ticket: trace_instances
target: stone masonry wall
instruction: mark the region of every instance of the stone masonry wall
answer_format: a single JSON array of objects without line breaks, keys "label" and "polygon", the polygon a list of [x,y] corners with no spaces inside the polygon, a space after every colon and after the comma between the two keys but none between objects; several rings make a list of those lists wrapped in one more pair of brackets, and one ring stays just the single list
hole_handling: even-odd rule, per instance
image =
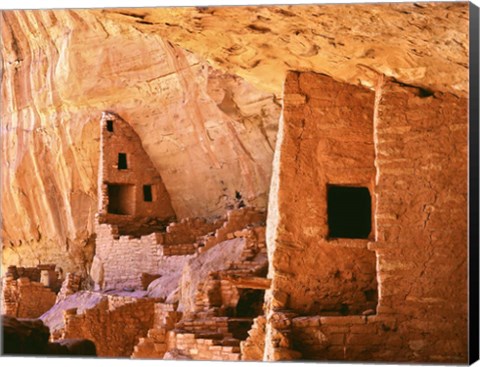
[{"label": "stone masonry wall", "polygon": [[20,318],[36,318],[40,316],[48,310],[54,305],[56,297],[56,293],[59,289],[62,281],[59,272],[55,270],[56,268],[55,264],[40,264],[35,267],[25,267],[9,266],[2,280],[1,293],[1,312],[3,314]]},{"label": "stone masonry wall", "polygon": [[311,360],[333,360],[364,361],[395,360],[401,352],[409,354],[408,347],[402,344],[404,340],[398,332],[398,326],[395,320],[391,318],[376,316],[365,316],[325,317],[315,316],[313,317],[297,317],[292,319],[292,332],[291,336],[293,347],[302,354],[302,359]]},{"label": "stone masonry wall", "polygon": [[176,311],[173,304],[156,303],[154,311],[154,321],[153,328],[148,331],[147,336],[139,339],[139,343],[135,346],[131,358],[140,358],[144,359],[148,358],[157,359],[162,359],[167,351],[168,337],[168,331],[172,330],[181,317],[181,313]]},{"label": "stone masonry wall", "polygon": [[240,347],[235,345],[221,345],[215,342],[216,340],[209,338],[196,337],[194,333],[182,333],[176,334],[175,331],[170,331],[168,337],[169,342],[168,347],[169,350],[175,350],[183,359],[200,360],[206,361],[210,360],[219,361],[240,361]]},{"label": "stone masonry wall", "polygon": [[368,239],[330,239],[327,221],[327,184],[367,186],[372,195],[375,175],[373,135],[373,115],[374,93],[364,88],[337,82],[329,77],[321,74],[290,72],[285,81],[283,119],[281,124],[280,143],[277,149],[276,165],[268,217],[268,230],[270,273],[274,302],[281,306],[306,314],[359,314],[376,306],[376,284],[375,253],[367,249]]},{"label": "stone masonry wall", "polygon": [[244,361],[262,361],[264,352],[265,344],[265,325],[266,321],[264,316],[260,316],[255,318],[251,330],[247,331],[249,335],[245,341],[242,341],[240,345],[241,349],[241,359]]},{"label": "stone masonry wall", "polygon": [[76,338],[92,340],[96,346],[98,356],[105,357],[128,357],[132,354],[134,347],[138,342],[139,338],[147,336],[147,331],[151,328],[154,322],[155,299],[148,298],[136,299],[125,297],[119,297],[109,296],[96,306],[79,315],[76,314],[76,309],[66,311],[64,316],[65,318],[65,325],[62,336],[63,339]]},{"label": "stone masonry wall", "polygon": [[19,318],[37,318],[47,311],[55,304],[56,296],[55,292],[41,284],[43,283],[32,281],[26,277],[22,277],[15,279],[9,275],[3,279],[2,290],[2,314]]},{"label": "stone masonry wall", "polygon": [[196,218],[187,218],[177,223],[170,223],[164,232],[155,232],[144,236],[136,237],[119,234],[119,228],[115,225],[96,222],[96,252],[92,266],[91,275],[99,289],[120,289],[124,288],[143,289],[142,280],[142,273],[161,275],[181,270],[188,260],[198,252],[202,252],[229,238],[234,238],[234,232],[242,229],[250,224],[265,221],[264,213],[246,207],[228,211],[226,217],[212,222]]},{"label": "stone masonry wall", "polygon": [[376,164],[378,172],[376,193],[377,243],[373,247],[377,253],[380,285],[379,315],[396,315],[399,321],[398,332],[407,338],[409,354],[397,355],[399,359],[425,361],[465,363],[467,359],[467,155],[468,108],[467,99],[440,93],[432,94],[420,89],[406,86],[386,79],[377,88],[375,126]]},{"label": "stone masonry wall", "polygon": [[[168,193],[159,174],[142,146],[141,140],[130,125],[114,113],[104,112],[100,124],[101,139],[99,173],[98,177],[100,222],[119,223],[124,223],[125,215],[108,213],[109,201],[108,184],[126,184],[131,185],[132,194],[124,199],[128,202],[124,203],[130,212],[126,218],[141,217],[150,217],[164,219],[175,217]],[[151,185],[152,198],[150,202],[144,200],[143,185]],[[119,169],[119,153],[126,153],[127,169]],[[113,132],[107,129],[107,124],[111,124]]]},{"label": "stone masonry wall", "polygon": [[190,256],[178,256],[168,257],[164,256],[162,241],[163,237],[161,233],[153,233],[139,238],[135,238],[128,236],[118,236],[115,232],[115,227],[107,224],[97,224],[96,228],[97,234],[97,240],[96,253],[92,267],[92,276],[97,285],[101,289],[120,289],[124,288],[143,289],[142,282],[142,273],[158,274],[162,274],[170,269],[177,268],[181,269]]},{"label": "stone masonry wall", "polygon": [[209,222],[202,218],[185,218],[178,222],[174,222],[168,225],[164,237],[164,243],[170,245],[192,243],[196,241],[198,237],[202,236],[210,232],[215,232],[219,228],[220,228],[225,221],[224,219],[219,219],[213,222]]},{"label": "stone masonry wall", "polygon": [[69,296],[75,293],[80,290],[83,279],[82,276],[74,273],[67,273],[64,281],[57,295],[56,299],[56,303],[66,299]]},{"label": "stone masonry wall", "polygon": [[[274,235],[281,233],[282,213],[274,210],[283,210],[281,198],[270,207],[269,220],[276,232],[269,229],[267,244],[270,256],[274,261],[269,273],[273,278],[273,290],[268,294],[266,340],[264,358],[271,360],[287,358],[297,351],[304,360],[403,361],[447,363],[467,363],[467,127],[467,100],[448,94],[434,93],[381,78],[376,88],[373,119],[375,151],[374,220],[372,241],[368,243],[368,250],[375,251],[378,285],[378,303],[375,315],[355,316],[305,316],[304,312],[284,321],[283,339],[287,340],[279,345],[273,319],[276,310],[289,305],[288,296],[279,286],[289,282],[274,268],[278,250]],[[281,165],[285,163],[292,171],[298,167],[290,162],[283,149],[276,155],[273,191],[280,192],[283,186]],[[279,139],[281,148],[288,143],[288,127],[284,127]],[[319,268],[325,264],[319,261]]]}]

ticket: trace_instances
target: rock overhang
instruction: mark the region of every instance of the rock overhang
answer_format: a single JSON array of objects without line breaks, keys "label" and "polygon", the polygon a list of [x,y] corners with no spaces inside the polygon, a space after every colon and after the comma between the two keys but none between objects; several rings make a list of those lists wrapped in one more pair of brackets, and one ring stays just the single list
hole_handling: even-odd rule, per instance
[{"label": "rock overhang", "polygon": [[131,27],[142,33],[155,33],[205,59],[214,66],[240,76],[262,89],[280,96],[287,71],[293,70],[325,73],[344,82],[363,85],[372,88],[380,73],[405,83],[462,96],[468,94],[468,30],[469,8],[468,2],[412,3],[289,5],[277,6],[183,7],[168,8],[106,9],[100,13],[106,27],[113,23],[125,27]]}]

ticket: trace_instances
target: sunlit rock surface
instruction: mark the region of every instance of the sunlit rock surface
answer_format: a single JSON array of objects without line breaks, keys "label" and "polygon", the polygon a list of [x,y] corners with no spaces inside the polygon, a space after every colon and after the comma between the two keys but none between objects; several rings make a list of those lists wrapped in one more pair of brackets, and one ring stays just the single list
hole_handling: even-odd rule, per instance
[{"label": "sunlit rock surface", "polygon": [[109,19],[130,25],[144,32],[158,34],[205,58],[214,65],[230,71],[280,96],[287,70],[312,71],[329,74],[342,81],[371,86],[379,73],[396,78],[404,83],[410,83],[432,89],[466,95],[468,88],[468,3],[412,3],[390,4],[338,4],[324,5],[208,7],[107,10],[103,13]]},{"label": "sunlit rock surface", "polygon": [[211,216],[222,214],[235,198],[235,191],[240,192],[247,203],[265,208],[271,172],[271,162],[280,107],[271,93],[263,92],[236,76],[212,69],[207,63],[161,38],[117,21],[109,21],[103,12],[97,11],[10,11],[2,13],[2,46],[3,68],[2,91],[2,212],[3,264],[21,264],[54,263],[68,270],[88,270],[94,253],[93,225],[96,207],[99,142],[99,120],[103,110],[115,111],[131,124],[142,140],[144,148],[162,177],[178,217],[195,216]]},{"label": "sunlit rock surface", "polygon": [[[29,283],[19,275],[39,263],[52,271],[40,274],[40,281],[61,280],[65,272],[89,273],[81,289],[101,289],[105,292],[78,292],[81,282],[65,281],[56,303],[42,318],[56,340],[74,338],[93,340],[100,356],[213,360],[354,360],[465,363],[467,356],[467,191],[468,3],[324,5],[270,7],[121,9],[60,11],[7,11],[1,13],[2,103],[2,265],[18,265],[18,283]],[[126,233],[98,220],[98,172],[100,126],[111,132],[102,116],[120,116],[137,134],[149,159],[163,179],[177,223],[138,222],[136,218],[126,218],[133,231]],[[365,218],[371,218],[363,236],[332,235],[330,187],[348,185],[372,192]],[[27,303],[17,293],[11,276],[7,300],[13,307]],[[138,185],[150,186],[139,162],[129,174],[138,174]],[[114,146],[102,164],[119,169],[117,159]],[[260,211],[248,216],[248,206]],[[268,196],[268,222],[264,227]],[[55,346],[57,353],[69,346]]]}]

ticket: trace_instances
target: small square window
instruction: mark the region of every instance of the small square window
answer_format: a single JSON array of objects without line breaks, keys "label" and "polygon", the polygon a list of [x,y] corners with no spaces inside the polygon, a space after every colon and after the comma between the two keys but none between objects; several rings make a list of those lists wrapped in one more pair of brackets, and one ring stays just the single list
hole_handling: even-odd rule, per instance
[{"label": "small square window", "polygon": [[144,185],[143,188],[144,201],[147,202],[152,202],[152,189],[151,185]]},{"label": "small square window", "polygon": [[327,190],[327,209],[329,233],[329,237],[334,238],[350,238],[367,239],[371,231],[371,196],[368,187],[360,187],[340,186],[328,185]]},{"label": "small square window", "polygon": [[118,169],[121,170],[126,169],[128,168],[127,163],[127,154],[125,153],[119,153],[118,156]]},{"label": "small square window", "polygon": [[113,132],[113,120],[107,120],[106,123],[106,127],[107,131],[112,132]]}]

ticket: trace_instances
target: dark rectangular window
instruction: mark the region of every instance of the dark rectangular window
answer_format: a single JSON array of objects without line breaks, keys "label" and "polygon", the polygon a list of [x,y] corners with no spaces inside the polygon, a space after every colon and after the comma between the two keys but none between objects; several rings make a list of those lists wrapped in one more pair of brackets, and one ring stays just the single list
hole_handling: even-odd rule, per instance
[{"label": "dark rectangular window", "polygon": [[127,166],[127,154],[125,153],[119,153],[118,156],[118,169],[120,170],[129,168]]},{"label": "dark rectangular window", "polygon": [[152,202],[152,189],[151,185],[144,185],[143,188],[144,201],[147,202]]},{"label": "dark rectangular window", "polygon": [[134,212],[135,194],[135,190],[134,185],[130,185],[108,184],[108,205],[107,212],[113,214],[128,215],[132,215]]},{"label": "dark rectangular window", "polygon": [[371,196],[368,188],[364,187],[336,186],[332,185],[328,185],[327,190],[327,209],[329,233],[329,237],[334,238],[352,238],[367,239],[371,231]]},{"label": "dark rectangular window", "polygon": [[113,120],[108,120],[107,119],[106,124],[107,131],[112,132],[113,132]]}]

